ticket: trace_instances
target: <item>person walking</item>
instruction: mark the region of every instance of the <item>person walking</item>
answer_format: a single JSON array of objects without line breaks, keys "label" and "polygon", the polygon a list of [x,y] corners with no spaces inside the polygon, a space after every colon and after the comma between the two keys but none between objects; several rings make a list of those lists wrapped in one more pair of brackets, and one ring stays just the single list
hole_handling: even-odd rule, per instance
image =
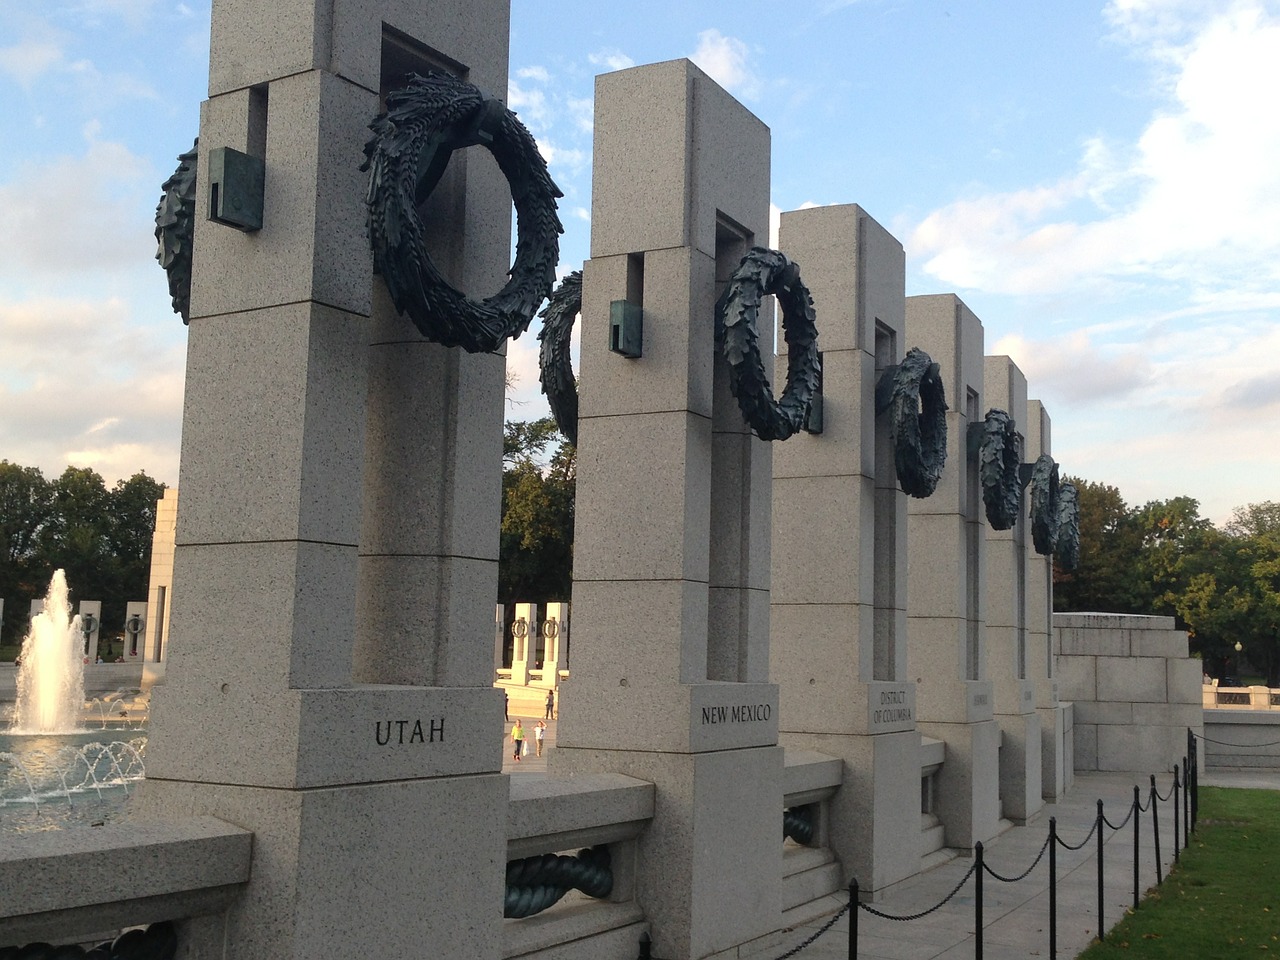
[{"label": "person walking", "polygon": [[535,737],[536,757],[542,757],[545,737],[547,726],[545,722],[541,720],[535,725]]},{"label": "person walking", "polygon": [[511,733],[514,747],[513,758],[516,762],[521,762],[521,756],[525,738],[525,732],[521,720],[517,717]]},{"label": "person walking", "polygon": [[548,690],[545,705],[545,715],[544,719],[554,719],[555,692],[554,688]]}]

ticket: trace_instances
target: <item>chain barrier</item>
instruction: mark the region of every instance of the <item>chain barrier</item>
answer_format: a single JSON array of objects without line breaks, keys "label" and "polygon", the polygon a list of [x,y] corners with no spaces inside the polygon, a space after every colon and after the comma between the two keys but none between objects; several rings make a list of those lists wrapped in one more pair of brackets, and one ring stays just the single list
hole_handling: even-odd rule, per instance
[{"label": "chain barrier", "polygon": [[1238,748],[1270,747],[1280,745],[1280,740],[1253,744],[1228,743],[1207,737],[1202,734],[1191,731],[1192,735],[1196,738],[1205,742],[1217,745]]},{"label": "chain barrier", "polygon": [[1031,865],[1023,872],[1015,877],[1006,877],[998,873],[989,866],[984,863],[985,872],[997,880],[1006,883],[1014,883],[1026,878],[1035,868],[1040,862],[1044,856],[1050,845],[1051,837],[1047,837]]},{"label": "chain barrier", "polygon": [[774,960],[788,960],[812,944],[835,925],[850,909],[852,902],[852,898],[821,927],[813,934],[801,943],[779,956]]},{"label": "chain barrier", "polygon": [[1056,838],[1058,845],[1069,851],[1079,851],[1094,837],[1099,825],[1096,817],[1092,824],[1090,831],[1080,843],[1075,845],[1069,844],[1060,838]]},{"label": "chain barrier", "polygon": [[875,916],[892,921],[901,921],[905,922],[920,919],[933,913],[950,901],[963,887],[979,868],[976,861],[957,884],[941,901],[930,908],[919,913],[903,916],[897,916],[884,913],[863,903],[858,904],[859,908]]},{"label": "chain barrier", "polygon": [[[1155,775],[1150,776],[1149,800],[1145,807],[1140,800],[1140,788],[1134,785],[1134,798],[1123,821],[1115,825],[1106,817],[1101,798],[1097,802],[1097,812],[1088,834],[1078,843],[1068,843],[1058,835],[1056,817],[1050,817],[1048,835],[1030,865],[1016,876],[1004,876],[985,863],[982,842],[974,844],[975,860],[946,896],[928,909],[906,915],[889,914],[860,901],[856,878],[849,884],[849,900],[813,933],[800,943],[778,956],[774,960],[790,960],[831,930],[845,915],[849,915],[849,960],[856,960],[859,910],[887,921],[909,922],[921,919],[937,911],[954,899],[971,879],[975,879],[975,957],[981,957],[983,941],[983,873],[1003,883],[1016,883],[1027,878],[1048,854],[1050,915],[1049,934],[1051,960],[1057,958],[1057,875],[1056,852],[1059,847],[1072,852],[1083,850],[1093,838],[1097,840],[1098,941],[1105,940],[1104,905],[1104,825],[1117,833],[1141,812],[1152,811],[1154,850],[1158,886],[1164,881],[1161,861],[1158,803],[1174,801],[1174,860],[1178,859],[1179,835],[1178,788],[1184,789],[1183,803],[1195,804],[1196,762],[1193,731],[1188,730],[1189,756],[1183,760],[1184,774],[1180,783],[1177,766],[1173,772],[1173,785],[1163,796],[1157,788]],[[1135,910],[1139,904],[1137,897],[1139,878],[1139,824],[1134,820],[1134,856]],[[641,960],[648,960],[650,944],[642,937],[640,953]],[[1188,818],[1183,834],[1184,841],[1193,828],[1194,818]]]},{"label": "chain barrier", "polygon": [[1136,802],[1131,802],[1128,813],[1123,821],[1118,824],[1113,824],[1105,815],[1102,815],[1102,822],[1114,832],[1117,832],[1125,827],[1130,821],[1133,816],[1136,808],[1138,809]]}]

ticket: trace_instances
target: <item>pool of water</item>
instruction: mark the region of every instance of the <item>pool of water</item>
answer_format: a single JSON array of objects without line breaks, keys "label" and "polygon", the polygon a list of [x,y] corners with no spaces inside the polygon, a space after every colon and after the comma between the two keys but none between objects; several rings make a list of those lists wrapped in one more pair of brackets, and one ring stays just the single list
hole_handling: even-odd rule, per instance
[{"label": "pool of water", "polygon": [[0,832],[26,833],[95,825],[127,817],[127,798],[145,774],[146,732],[123,724],[108,724],[73,733],[54,735],[39,734],[19,735],[0,731]]}]

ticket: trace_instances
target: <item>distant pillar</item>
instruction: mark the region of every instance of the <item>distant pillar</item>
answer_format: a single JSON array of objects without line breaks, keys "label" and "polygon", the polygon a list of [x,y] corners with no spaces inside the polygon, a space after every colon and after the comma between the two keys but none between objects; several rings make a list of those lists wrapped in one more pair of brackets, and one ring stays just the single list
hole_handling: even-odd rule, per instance
[{"label": "distant pillar", "polygon": [[946,742],[946,758],[937,780],[936,809],[945,827],[946,846],[967,849],[999,832],[998,757],[1000,730],[993,718],[993,689],[986,673],[984,594],[985,535],[976,455],[969,455],[967,427],[982,418],[983,334],[981,322],[957,296],[946,294],[906,299],[907,346],[921,348],[940,365],[947,401],[947,463],[940,482],[930,498],[909,500],[908,597],[909,674],[918,682],[918,727],[923,734]]},{"label": "distant pillar", "polygon": [[[1042,792],[1045,800],[1053,801],[1061,797],[1074,782],[1074,762],[1072,749],[1073,725],[1072,703],[1060,703],[1052,621],[1053,615],[1052,558],[1037,553],[1028,536],[1026,559],[1028,646],[1028,675],[1035,685],[1036,704],[1042,727]],[[1029,399],[1026,410],[1027,451],[1024,460],[1031,465],[1043,454],[1051,454],[1051,419],[1041,400]]]},{"label": "distant pillar", "polygon": [[523,686],[528,684],[531,659],[537,636],[537,605],[528,603],[517,603],[515,607],[515,619],[512,626],[513,642],[512,674],[511,679],[513,685]]},{"label": "distant pillar", "polygon": [[[869,894],[913,875],[920,870],[921,791],[920,740],[915,724],[916,684],[907,679],[906,608],[907,498],[897,487],[887,417],[876,417],[874,397],[878,376],[903,357],[905,260],[902,244],[857,205],[841,205],[783,213],[779,246],[797,263],[814,298],[822,358],[823,433],[795,435],[774,451],[770,673],[780,684],[780,741],[790,748],[813,749],[844,760],[844,785],[830,803],[829,839],[844,869],[844,882],[856,877]],[[786,359],[778,358],[775,381],[785,377]]]},{"label": "distant pillar", "polygon": [[544,662],[544,679],[550,679],[550,686],[559,686],[559,672],[566,670],[570,624],[570,604],[561,602],[547,603],[543,628],[546,635],[546,652]]},{"label": "distant pillar", "polygon": [[147,603],[143,601],[129,601],[126,606],[123,647],[120,655],[127,661],[131,659],[142,660],[145,656],[145,643],[147,624]]},{"label": "distant pillar", "polygon": [[101,629],[102,602],[97,600],[91,601],[79,601],[78,608],[78,613],[81,619],[81,627],[83,634],[83,647],[84,655],[92,663],[97,659],[97,645]]},{"label": "distant pillar", "polygon": [[[714,355],[716,283],[727,279],[751,244],[768,242],[770,137],[767,128],[691,62],[680,60],[615,72],[596,78],[591,258],[585,265],[573,598],[576,645],[551,765],[552,773],[616,771],[656,783],[660,809],[638,840],[636,900],[644,904],[653,935],[653,954],[671,960],[691,960],[727,951],[776,929],[780,920],[782,751],[777,745],[777,688],[768,683],[769,528],[771,461],[769,445],[749,435],[727,385],[727,366]],[[625,300],[643,311],[643,350],[637,359],[609,351],[610,303]]]},{"label": "distant pillar", "polygon": [[[1036,710],[1035,685],[1028,675],[1028,626],[1026,560],[1029,537],[1025,487],[1014,527],[999,531],[986,524],[986,633],[989,669],[994,686],[996,719],[1002,731],[1000,758],[1000,793],[1004,817],[1023,824],[1042,809],[1041,724]],[[1025,450],[1026,378],[1008,356],[987,356],[984,362],[984,408],[1004,410],[1014,422],[1021,450]]]},{"label": "distant pillar", "polygon": [[[141,644],[141,656],[144,662],[144,688],[164,676],[163,664],[167,659],[173,597],[174,564],[178,510],[178,489],[168,487],[156,506],[155,530],[153,534],[145,632]],[[233,606],[224,615],[235,617],[235,611]]]}]

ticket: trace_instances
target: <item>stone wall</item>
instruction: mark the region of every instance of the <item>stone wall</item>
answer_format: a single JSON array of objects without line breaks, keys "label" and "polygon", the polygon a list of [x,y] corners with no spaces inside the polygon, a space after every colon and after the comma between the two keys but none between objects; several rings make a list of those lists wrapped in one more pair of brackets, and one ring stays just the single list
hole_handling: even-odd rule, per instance
[{"label": "stone wall", "polygon": [[1074,701],[1074,769],[1078,771],[1156,771],[1169,769],[1185,755],[1187,728],[1202,732],[1201,663],[1189,657],[1186,631],[1177,630],[1171,617],[1091,613],[1066,613],[1053,615],[1054,640],[1062,701]]}]

